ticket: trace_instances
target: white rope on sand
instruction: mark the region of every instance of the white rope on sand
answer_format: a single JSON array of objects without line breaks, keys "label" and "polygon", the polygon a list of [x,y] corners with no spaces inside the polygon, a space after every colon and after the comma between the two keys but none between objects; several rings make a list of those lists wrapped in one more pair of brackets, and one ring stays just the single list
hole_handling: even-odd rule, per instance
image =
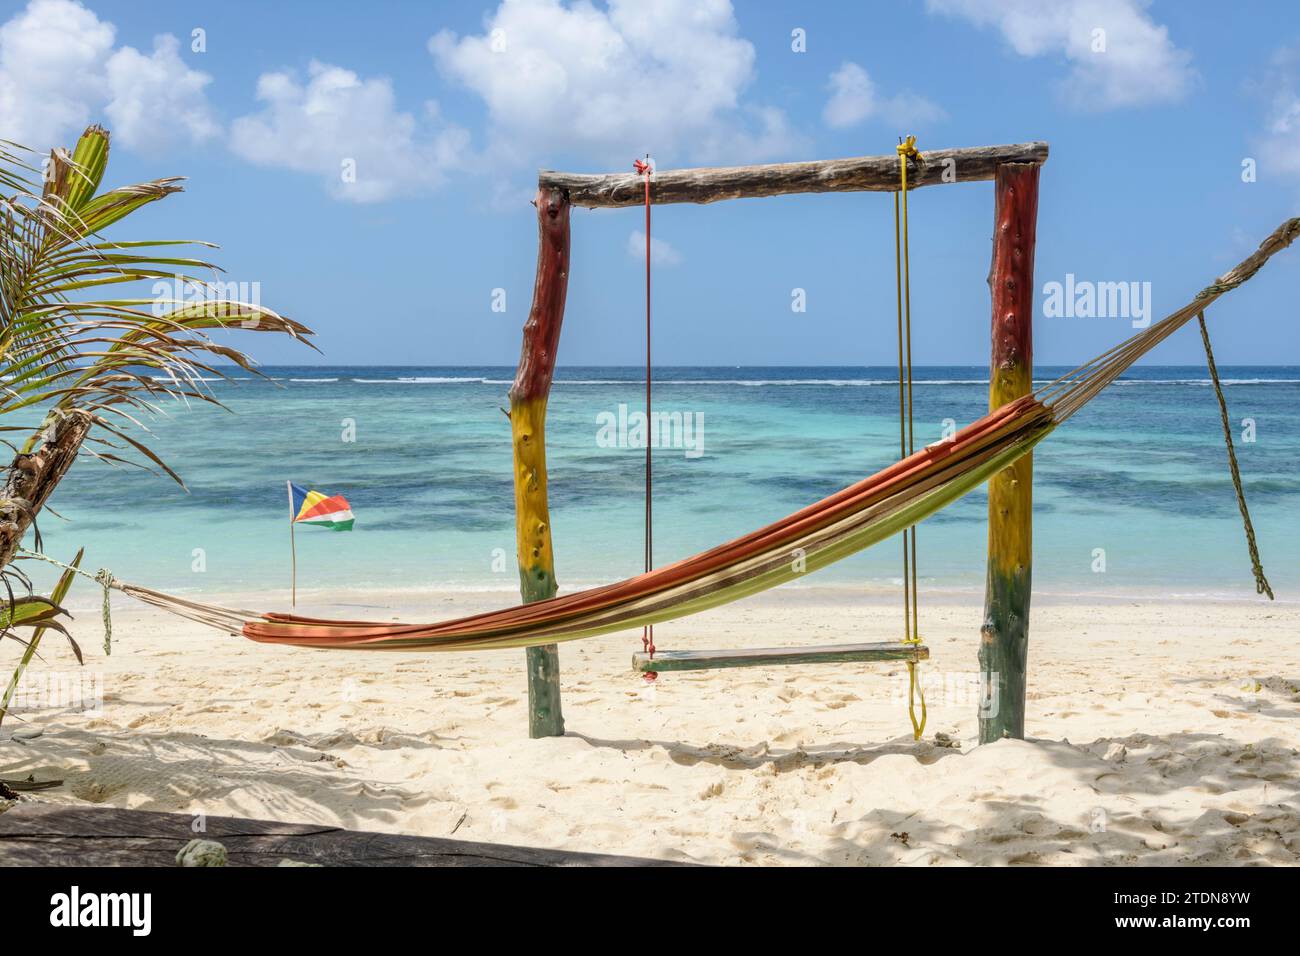
[{"label": "white rope on sand", "polygon": [[19,547],[18,553],[25,557],[34,558],[79,575],[100,585],[103,590],[102,613],[104,629],[104,648],[106,655],[111,654],[112,625],[111,618],[111,590],[116,589],[131,597],[174,614],[239,636],[245,623],[261,618],[261,614],[248,610],[227,608],[188,600],[147,588],[118,581],[109,569],[102,568],[92,574],[80,568],[67,564],[42,553]]}]

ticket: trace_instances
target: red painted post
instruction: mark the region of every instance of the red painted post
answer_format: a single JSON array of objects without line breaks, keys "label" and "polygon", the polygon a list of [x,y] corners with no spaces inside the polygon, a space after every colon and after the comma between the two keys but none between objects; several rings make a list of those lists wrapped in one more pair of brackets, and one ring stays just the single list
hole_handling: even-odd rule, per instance
[{"label": "red painted post", "polygon": [[[1025,708],[1032,556],[1032,455],[1026,455],[990,479],[988,549],[985,610],[979,652],[984,694],[979,716],[981,744],[1008,737],[1023,739]],[[989,282],[992,305],[992,351],[989,405],[993,410],[1032,391],[1032,323],[1034,308],[1034,263],[1039,172],[1038,164],[1002,164],[995,171],[995,229]]]},{"label": "red painted post", "polygon": [[[570,237],[570,204],[566,191],[556,188],[540,188],[535,199],[539,226],[539,248],[533,302],[523,330],[523,342],[517,374],[510,392],[510,415],[513,444],[517,547],[521,594],[525,603],[553,598],[557,592],[548,505],[545,442],[546,411],[564,312],[569,271]],[[564,732],[559,676],[558,647],[554,644],[526,648],[530,737],[561,736]]]}]

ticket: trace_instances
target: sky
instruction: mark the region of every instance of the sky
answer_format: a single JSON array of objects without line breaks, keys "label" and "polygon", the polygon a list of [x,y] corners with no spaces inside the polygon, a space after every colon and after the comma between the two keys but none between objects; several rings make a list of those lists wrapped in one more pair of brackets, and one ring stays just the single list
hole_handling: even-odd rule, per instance
[{"label": "sky", "polygon": [[[181,174],[187,190],[135,215],[109,237],[203,239],[221,244],[213,258],[266,305],[316,329],[321,356],[285,339],[245,336],[239,343],[265,364],[515,365],[532,288],[536,253],[535,170],[624,171],[648,152],[659,170],[891,153],[901,134],[925,149],[1047,140],[1052,150],[1041,176],[1036,277],[1035,362],[1075,365],[1133,333],[1131,316],[1049,315],[1050,283],[1124,282],[1149,291],[1153,319],[1178,308],[1300,208],[1300,6],[1245,0],[1226,17],[1221,4],[1196,0],[905,0],[849,2],[495,0],[489,3],[34,0],[0,3],[0,136],[46,151],[99,121],[115,136],[107,182],[116,185]],[[895,357],[892,203],[887,193],[837,193],[655,208],[655,362],[667,365],[890,365]],[[917,364],[985,364],[989,353],[988,270],[994,191],[990,182],[930,187],[911,196],[914,351]],[[637,365],[643,346],[642,211],[576,209],[561,365]],[[1258,277],[1209,312],[1220,364],[1300,364],[1300,250],[1279,255]],[[1147,359],[1160,365],[1204,362],[1195,328],[1186,328]],[[800,289],[806,311],[791,310]]]}]

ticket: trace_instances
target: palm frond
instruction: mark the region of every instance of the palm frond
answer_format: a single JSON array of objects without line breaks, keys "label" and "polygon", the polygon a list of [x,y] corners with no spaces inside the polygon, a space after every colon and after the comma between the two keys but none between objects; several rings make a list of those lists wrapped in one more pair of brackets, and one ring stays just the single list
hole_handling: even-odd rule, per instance
[{"label": "palm frond", "polygon": [[61,612],[60,606],[70,589],[76,573],[84,554],[84,548],[79,550],[70,565],[70,569],[63,572],[48,598],[31,598],[24,601],[22,606],[33,608],[34,612],[21,622],[14,618],[19,613],[18,600],[11,603],[7,615],[7,627],[25,625],[33,627],[33,633],[0,701],[0,723],[7,714],[15,692],[23,674],[33,658],[46,630],[56,629],[66,636],[79,662],[83,662],[80,647],[62,625],[55,626],[54,615]]},{"label": "palm frond", "polygon": [[[45,416],[16,455],[1,493],[0,511],[27,501],[31,514],[3,514],[9,523],[0,522],[0,569],[11,561],[19,540],[53,487],[27,488],[38,451],[57,436],[62,443],[47,459],[58,463],[43,480],[58,483],[84,440],[126,453],[94,452],[107,462],[134,461],[179,481],[181,477],[147,446],[146,418],[158,412],[167,398],[218,403],[208,382],[225,377],[232,367],[260,375],[251,357],[215,337],[231,330],[283,333],[310,345],[311,329],[264,306],[230,298],[219,266],[205,258],[213,244],[196,240],[119,238],[105,232],[139,209],[182,191],[178,176],[101,190],[110,156],[110,133],[98,125],[89,127],[72,150],[51,150],[42,176],[30,161],[34,152],[0,140],[0,248],[0,419],[25,410],[40,410]],[[168,295],[146,295],[162,285]],[[14,494],[19,485],[29,494]]]}]

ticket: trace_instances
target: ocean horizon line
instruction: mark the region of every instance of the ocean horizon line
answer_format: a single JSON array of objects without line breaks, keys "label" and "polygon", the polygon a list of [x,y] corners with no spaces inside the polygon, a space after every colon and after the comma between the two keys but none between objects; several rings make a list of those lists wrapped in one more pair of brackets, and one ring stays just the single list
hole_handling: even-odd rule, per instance
[{"label": "ocean horizon line", "polygon": [[[216,366],[217,376],[195,376],[194,381],[216,383],[269,381],[276,384],[425,385],[510,386],[515,378],[512,365],[405,365],[325,364],[295,365],[267,364],[247,373],[237,365]],[[899,380],[894,366],[872,365],[655,365],[655,383],[660,386],[827,387],[897,387]],[[642,365],[558,365],[553,377],[552,386],[620,386],[643,381]],[[1199,365],[1149,365],[1133,368],[1117,380],[1117,386],[1208,386],[1212,384],[1207,368]],[[1252,385],[1300,385],[1300,365],[1221,365],[1220,381],[1227,386]],[[985,365],[929,365],[913,367],[913,383],[918,386],[987,386],[989,379]],[[1035,386],[1049,385],[1074,367],[1040,364],[1032,381]],[[168,381],[171,377],[157,374],[155,380]]]}]

